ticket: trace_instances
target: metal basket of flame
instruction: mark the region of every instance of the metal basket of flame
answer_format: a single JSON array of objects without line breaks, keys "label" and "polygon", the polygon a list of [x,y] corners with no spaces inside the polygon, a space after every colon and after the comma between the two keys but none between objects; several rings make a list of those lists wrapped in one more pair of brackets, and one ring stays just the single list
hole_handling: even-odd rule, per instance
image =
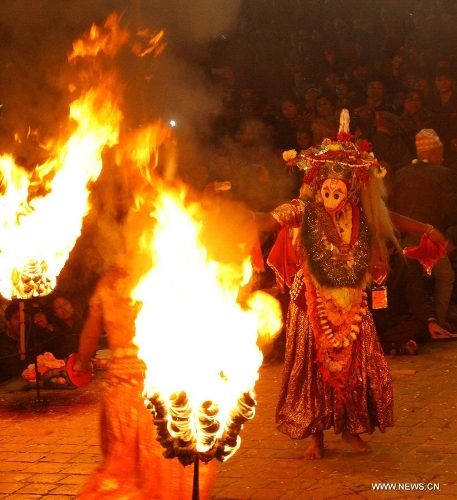
[{"label": "metal basket of flame", "polygon": [[45,296],[52,292],[55,284],[48,275],[48,267],[45,261],[29,260],[20,272],[16,267],[12,272],[11,287],[11,297],[14,299],[32,299],[35,297],[40,297]]},{"label": "metal basket of flame", "polygon": [[167,459],[177,458],[183,466],[194,465],[192,492],[192,500],[199,500],[199,462],[207,463],[215,458],[222,463],[234,454],[240,445],[240,434],[244,423],[254,417],[256,402],[251,392],[244,393],[238,400],[236,405],[229,413],[222,435],[218,438],[221,423],[218,419],[219,410],[218,405],[210,401],[205,401],[197,411],[197,419],[193,418],[193,413],[187,394],[183,391],[172,393],[168,406],[159,392],[147,399],[147,406],[153,417],[153,422],[157,430],[156,439],[164,449],[163,456]]},{"label": "metal basket of flame", "polygon": [[[148,399],[149,403],[147,407],[152,413],[154,425],[157,429],[157,440],[165,450],[163,454],[165,458],[176,458],[185,466],[197,463],[199,460],[206,463],[215,458],[221,462],[225,461],[235,453],[240,443],[239,434],[243,428],[243,424],[254,417],[256,402],[252,393],[246,392],[239,398],[236,406],[230,412],[221,437],[217,437],[221,424],[217,418],[219,411],[217,404],[210,401],[205,401],[197,411],[197,419],[192,418],[192,409],[189,405],[189,401],[185,392],[181,391],[171,394],[169,406],[167,406],[159,393]],[[197,436],[199,436],[201,452],[197,443]]]}]

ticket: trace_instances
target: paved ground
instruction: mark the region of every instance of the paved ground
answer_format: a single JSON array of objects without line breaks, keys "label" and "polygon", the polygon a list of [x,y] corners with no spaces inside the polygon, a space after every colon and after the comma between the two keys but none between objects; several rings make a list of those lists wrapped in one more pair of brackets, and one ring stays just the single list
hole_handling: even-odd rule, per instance
[{"label": "paved ground", "polygon": [[[374,450],[368,455],[358,455],[341,442],[340,438],[327,431],[325,459],[309,463],[302,458],[308,441],[292,441],[274,429],[274,411],[281,374],[281,364],[261,368],[257,392],[257,415],[242,431],[242,446],[235,456],[220,466],[213,494],[213,500],[287,500],[436,498],[443,499],[457,498],[457,399],[456,395],[457,361],[457,340],[443,340],[424,346],[419,356],[390,358],[389,362],[394,378],[396,401],[396,426],[383,434],[378,432],[366,438]],[[98,433],[98,398],[102,375],[98,374],[86,389],[43,391],[41,395],[48,404],[35,404],[36,390],[23,390],[24,383],[18,380],[0,385],[0,500],[68,500],[73,499],[99,460]],[[397,491],[375,491],[372,483],[392,483]]]}]

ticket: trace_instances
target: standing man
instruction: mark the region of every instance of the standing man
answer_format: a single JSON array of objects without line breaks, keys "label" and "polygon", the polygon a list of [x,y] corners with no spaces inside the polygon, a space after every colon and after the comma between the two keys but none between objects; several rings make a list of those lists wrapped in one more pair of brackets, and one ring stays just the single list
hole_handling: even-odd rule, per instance
[{"label": "standing man", "polygon": [[[443,161],[443,145],[439,137],[433,129],[422,129],[415,137],[417,157],[411,164],[398,170],[395,175],[391,209],[398,213],[429,225],[428,235],[436,229],[444,233],[448,227],[456,224],[457,218],[456,200],[452,191],[450,179],[450,170],[442,165]],[[449,259],[447,255],[436,263],[432,271],[435,282],[434,293],[435,309],[439,325],[444,328],[454,283],[454,272]],[[406,233],[403,246],[415,246],[419,244],[421,236],[418,234]]]}]

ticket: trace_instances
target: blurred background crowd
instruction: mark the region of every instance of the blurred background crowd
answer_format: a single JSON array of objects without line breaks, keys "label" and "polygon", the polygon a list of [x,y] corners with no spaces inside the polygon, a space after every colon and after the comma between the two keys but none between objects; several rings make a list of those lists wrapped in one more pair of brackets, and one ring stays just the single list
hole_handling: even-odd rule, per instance
[{"label": "blurred background crowd", "polygon": [[[337,133],[341,108],[349,109],[351,133],[358,139],[367,139],[372,145],[374,154],[387,170],[386,185],[390,207],[440,230],[457,245],[457,89],[457,3],[452,0],[240,0],[238,8],[225,28],[215,27],[211,35],[206,22],[206,36],[196,41],[173,33],[173,26],[179,24],[181,31],[194,29],[195,18],[182,23],[178,12],[169,18],[172,64],[166,55],[154,61],[154,69],[166,75],[176,86],[174,97],[163,96],[172,86],[162,84],[160,78],[148,78],[147,89],[139,71],[129,71],[141,84],[128,86],[127,101],[135,102],[138,108],[130,117],[130,127],[150,117],[149,108],[157,110],[166,118],[177,118],[175,132],[179,149],[178,168],[180,177],[196,191],[241,203],[252,211],[268,211],[298,195],[302,180],[300,172],[288,172],[282,158],[282,151],[306,149]],[[26,70],[33,64],[20,66],[17,61],[4,63],[0,81],[5,107],[0,132],[2,149],[16,152],[17,161],[32,169],[46,152],[38,146],[38,136],[58,127],[60,117],[68,108],[59,105],[66,95],[53,88],[67,81],[57,71],[52,74],[52,51],[48,50],[47,67],[42,73],[48,85],[47,100],[38,98],[43,89],[37,79],[32,90],[26,92],[23,81],[32,82]],[[102,223],[115,229],[123,224],[127,186],[120,175],[112,172],[107,165],[92,193],[93,212],[86,217],[81,236],[60,276],[54,296],[63,296],[77,315],[76,330],[80,330],[92,289],[105,268],[97,243]],[[418,154],[416,136],[425,129],[435,130],[444,157],[436,163],[447,170],[439,175],[431,173],[428,180],[397,186],[397,172],[412,165]],[[100,21],[115,7],[126,9],[125,18],[141,24],[154,17],[145,6],[147,2],[118,0],[114,2],[90,2],[91,8],[103,4],[98,13]],[[20,145],[13,141],[13,126],[22,117],[25,125],[30,126],[29,114],[20,114],[11,104],[21,102],[23,89],[27,100],[27,112],[36,108],[34,130]],[[457,332],[457,315],[455,309],[454,271],[457,267],[456,259],[451,254],[446,272],[446,286],[452,293],[445,325]],[[44,37],[28,37],[21,46],[32,48],[47,40],[47,47],[58,47],[47,30],[37,29],[49,16],[35,17],[36,30]],[[18,45],[13,36],[17,18],[10,13],[11,27],[0,29],[4,58],[8,48]],[[67,329],[55,314],[59,310],[51,297],[40,304],[41,312],[49,313],[49,323]],[[260,235],[265,257],[272,245],[271,239]],[[75,22],[66,29],[68,39],[81,31]],[[434,296],[434,277],[424,277],[424,282]],[[427,198],[427,209],[421,212],[413,202]],[[217,190],[217,182],[230,182],[230,189]],[[37,112],[51,100],[51,113]],[[105,238],[105,246],[116,246],[116,239]],[[261,286],[272,286],[271,274]],[[49,14],[61,8],[49,5]],[[13,81],[22,81],[23,87],[13,85]],[[154,85],[161,85],[161,93],[156,92]]]}]

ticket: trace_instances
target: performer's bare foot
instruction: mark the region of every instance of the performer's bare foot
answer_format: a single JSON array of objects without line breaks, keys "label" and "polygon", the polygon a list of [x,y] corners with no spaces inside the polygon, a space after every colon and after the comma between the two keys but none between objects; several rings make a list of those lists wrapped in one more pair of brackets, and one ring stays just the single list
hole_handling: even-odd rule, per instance
[{"label": "performer's bare foot", "polygon": [[343,431],[342,436],[343,441],[351,445],[354,449],[356,451],[360,453],[367,453],[371,451],[370,447],[367,443],[362,440],[358,434],[353,434],[348,431]]},{"label": "performer's bare foot", "polygon": [[312,460],[321,459],[323,455],[324,447],[324,436],[322,430],[312,434],[311,437],[311,444],[305,452],[305,460]]}]

